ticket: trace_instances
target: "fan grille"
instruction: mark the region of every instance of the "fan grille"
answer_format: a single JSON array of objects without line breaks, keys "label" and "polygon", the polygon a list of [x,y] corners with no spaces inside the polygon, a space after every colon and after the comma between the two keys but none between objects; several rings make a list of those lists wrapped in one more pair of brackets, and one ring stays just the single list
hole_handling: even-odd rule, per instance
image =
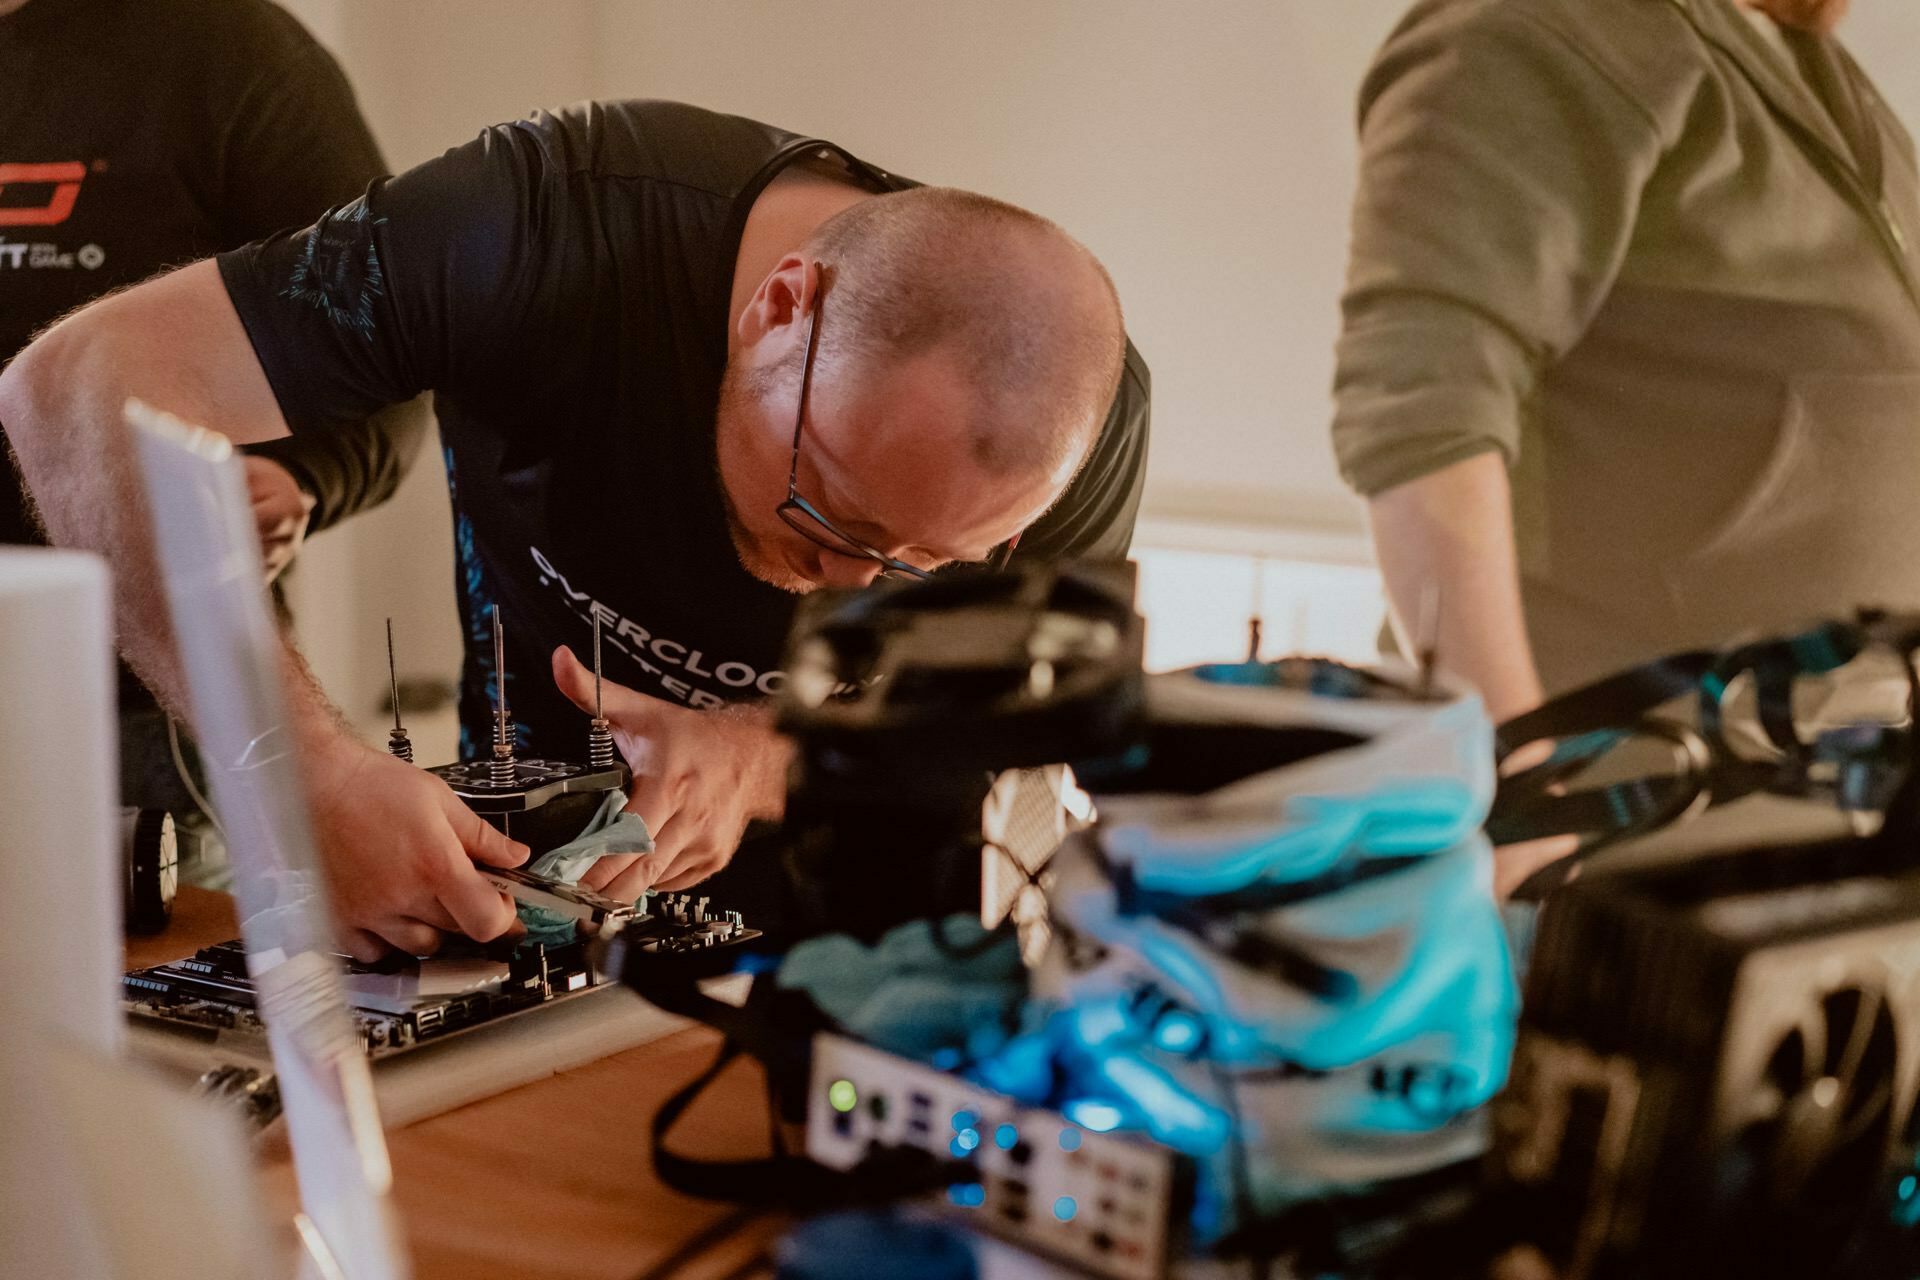
[{"label": "fan grille", "polygon": [[1743,1225],[1743,1244],[1766,1274],[1817,1274],[1848,1246],[1879,1197],[1895,1134],[1898,1040],[1883,992],[1869,987],[1847,987],[1828,993],[1776,1042],[1753,1089],[1748,1120],[1737,1135],[1718,1187],[1723,1208]]}]

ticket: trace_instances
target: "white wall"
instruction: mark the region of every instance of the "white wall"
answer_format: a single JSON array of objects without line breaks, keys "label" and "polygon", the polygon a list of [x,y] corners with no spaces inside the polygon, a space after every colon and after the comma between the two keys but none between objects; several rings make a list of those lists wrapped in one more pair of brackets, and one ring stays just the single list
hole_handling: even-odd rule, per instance
[{"label": "white wall", "polygon": [[1911,0],[1854,0],[1851,15],[1840,33],[1843,42],[1866,69],[1885,98],[1912,131],[1920,131],[1920,7]]},{"label": "white wall", "polygon": [[1219,512],[1262,519],[1357,527],[1357,513],[1336,479],[1325,434],[1353,155],[1352,103],[1358,77],[1404,0],[1216,0],[1200,5],[1154,0],[979,0],[951,6],[876,0],[648,0],[597,5],[598,93],[681,98],[828,137],[916,179],[974,188],[1024,204],[1060,221],[1104,259],[1119,284],[1130,327],[1154,372],[1154,437],[1148,507],[1161,513]]}]

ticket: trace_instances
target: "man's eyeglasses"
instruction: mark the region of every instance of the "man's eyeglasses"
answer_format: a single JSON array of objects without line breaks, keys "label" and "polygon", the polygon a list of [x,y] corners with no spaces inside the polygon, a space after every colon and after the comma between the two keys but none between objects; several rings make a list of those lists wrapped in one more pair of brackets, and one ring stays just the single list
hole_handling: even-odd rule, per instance
[{"label": "man's eyeglasses", "polygon": [[[874,561],[881,566],[880,576],[895,579],[926,580],[932,576],[931,571],[890,556],[841,530],[797,491],[798,461],[817,343],[822,294],[817,290],[812,308],[793,441],[792,456],[786,499],[776,509],[776,513],[789,528],[823,549],[845,556]],[[1019,540],[1018,535],[994,550],[984,567],[996,571],[1005,568]]]}]

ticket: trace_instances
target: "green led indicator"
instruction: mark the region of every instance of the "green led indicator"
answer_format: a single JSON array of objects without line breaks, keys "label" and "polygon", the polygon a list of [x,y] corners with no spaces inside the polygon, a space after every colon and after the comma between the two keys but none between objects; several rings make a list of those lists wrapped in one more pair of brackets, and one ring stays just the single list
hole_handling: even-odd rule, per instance
[{"label": "green led indicator", "polygon": [[838,1079],[831,1084],[828,1091],[828,1101],[837,1112],[846,1113],[853,1111],[858,1101],[857,1091],[852,1081],[845,1079]]}]

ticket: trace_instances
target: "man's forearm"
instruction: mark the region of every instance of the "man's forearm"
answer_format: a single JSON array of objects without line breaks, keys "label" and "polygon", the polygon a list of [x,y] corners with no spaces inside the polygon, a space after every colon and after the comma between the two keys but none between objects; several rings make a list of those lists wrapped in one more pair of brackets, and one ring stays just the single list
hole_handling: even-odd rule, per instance
[{"label": "man's forearm", "polygon": [[[20,354],[0,377],[0,417],[51,543],[97,551],[113,568],[117,643],[136,673],[177,714],[187,708],[186,691],[158,569],[134,443],[122,417],[129,395],[239,438],[285,430],[258,367],[207,357],[207,349],[233,349],[235,334],[248,362],[252,359],[236,317],[227,316],[235,333],[210,332],[204,302],[217,280],[188,273],[213,269],[205,264],[102,301],[57,326]],[[290,694],[303,737],[323,739],[335,723],[323,697],[295,656],[289,654]]]},{"label": "man's forearm", "polygon": [[1497,723],[1539,704],[1543,693],[1529,645],[1521,603],[1505,459],[1497,452],[1486,452],[1376,495],[1369,501],[1374,540],[1398,634],[1410,655],[1432,646],[1439,664],[1477,686]]},{"label": "man's forearm", "polygon": [[56,329],[17,357],[0,378],[0,425],[5,427],[39,519],[51,544],[96,551],[111,564],[118,645],[142,680],[176,713],[185,709],[183,678],[175,653],[170,619],[159,585],[145,497],[139,481],[131,437],[121,417],[127,392],[123,380],[112,377],[113,351]]}]

